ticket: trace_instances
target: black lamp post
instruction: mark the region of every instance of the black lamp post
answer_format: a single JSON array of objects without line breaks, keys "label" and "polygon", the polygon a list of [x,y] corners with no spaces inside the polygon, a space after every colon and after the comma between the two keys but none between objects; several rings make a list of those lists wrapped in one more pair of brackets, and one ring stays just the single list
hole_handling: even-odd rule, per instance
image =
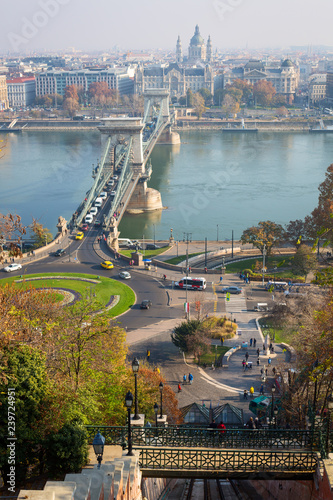
[{"label": "black lamp post", "polygon": [[127,407],[128,415],[128,451],[127,456],[133,456],[132,447],[131,425],[131,410],[133,403],[133,396],[132,394],[129,390],[125,397],[125,406]]},{"label": "black lamp post", "polygon": [[160,417],[162,420],[162,412],[163,396],[163,392],[164,384],[161,382],[160,381],[159,388],[161,398],[160,399]]},{"label": "black lamp post", "polygon": [[100,468],[103,456],[105,441],[105,437],[98,431],[94,438],[92,443],[94,451],[95,452],[98,463],[98,468]]},{"label": "black lamp post", "polygon": [[272,427],[273,416],[274,402],[274,394],[276,389],[274,384],[271,389],[272,395],[270,418],[270,423],[271,423],[270,427]]},{"label": "black lamp post", "polygon": [[140,364],[137,358],[135,357],[132,362],[132,370],[134,374],[135,380],[135,414],[133,418],[133,420],[139,420],[140,418],[138,412],[138,406],[137,387],[137,376],[139,369]]},{"label": "black lamp post", "polygon": [[158,408],[159,408],[157,403],[154,404],[155,420],[155,424],[156,428],[158,427],[157,420]]},{"label": "black lamp post", "polygon": [[274,424],[276,430],[277,427],[277,420],[278,410],[277,406],[275,406],[273,412],[274,410]]}]

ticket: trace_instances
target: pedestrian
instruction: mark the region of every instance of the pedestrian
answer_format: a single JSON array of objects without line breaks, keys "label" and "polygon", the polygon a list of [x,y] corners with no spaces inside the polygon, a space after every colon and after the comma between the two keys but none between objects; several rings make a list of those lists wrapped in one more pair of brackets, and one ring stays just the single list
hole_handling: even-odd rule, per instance
[{"label": "pedestrian", "polygon": [[249,356],[248,352],[246,351],[245,357],[246,361],[248,360]]},{"label": "pedestrian", "polygon": [[242,362],[243,370],[245,370],[246,362],[244,358]]},{"label": "pedestrian", "polygon": [[149,361],[150,355],[150,350],[147,350],[147,361]]},{"label": "pedestrian", "polygon": [[252,347],[252,344],[253,340],[254,339],[250,338],[250,347]]},{"label": "pedestrian", "polygon": [[254,338],[253,341],[253,347],[256,347],[256,338]]},{"label": "pedestrian", "polygon": [[178,393],[180,393],[182,389],[180,382],[178,385]]},{"label": "pedestrian", "polygon": [[191,272],[191,266],[189,266],[188,269],[189,275]]},{"label": "pedestrian", "polygon": [[250,396],[253,397],[254,397],[254,388],[252,385],[250,388]]},{"label": "pedestrian", "polygon": [[268,370],[266,367],[265,372],[267,378],[268,375]]},{"label": "pedestrian", "polygon": [[265,355],[265,349],[266,351],[264,343],[263,346],[263,352]]},{"label": "pedestrian", "polygon": [[274,376],[276,375],[276,369],[274,366],[272,369]]},{"label": "pedestrian", "polygon": [[225,339],[221,336],[220,338],[221,346],[223,346],[224,340]]},{"label": "pedestrian", "polygon": [[217,424],[214,419],[213,419],[211,423],[209,424],[209,428],[211,429],[215,429],[217,428]]},{"label": "pedestrian", "polygon": [[245,388],[244,392],[243,399],[246,399],[247,401],[248,392]]},{"label": "pedestrian", "polygon": [[269,366],[271,363],[271,358],[269,356],[268,361]]},{"label": "pedestrian", "polygon": [[260,422],[258,417],[257,416],[254,420],[255,428],[258,429],[262,427],[261,422]]},{"label": "pedestrian", "polygon": [[253,417],[250,417],[250,418],[246,425],[247,427],[248,428],[253,430],[257,427],[255,427],[255,423]]},{"label": "pedestrian", "polygon": [[252,369],[252,361],[248,361],[247,364],[249,369]]},{"label": "pedestrian", "polygon": [[262,368],[260,371],[262,376],[264,373],[264,369]]},{"label": "pedestrian", "polygon": [[259,367],[260,363],[260,359],[258,356],[257,360],[257,364]]},{"label": "pedestrian", "polygon": [[260,349],[258,348],[257,347],[257,351],[256,351],[259,358],[260,353]]},{"label": "pedestrian", "polygon": [[187,380],[186,374],[184,374],[183,377],[183,383],[186,384]]},{"label": "pedestrian", "polygon": [[225,424],[222,422],[221,422],[217,425],[217,429],[219,430],[219,434],[221,438],[222,436],[225,432],[226,428]]},{"label": "pedestrian", "polygon": [[249,367],[248,368],[248,363],[246,360],[245,367],[245,372]]},{"label": "pedestrian", "polygon": [[264,388],[263,384],[261,384],[260,389],[259,393],[260,391],[260,395],[264,395]]},{"label": "pedestrian", "polygon": [[188,378],[189,379],[189,383],[192,384],[193,380],[193,376],[190,372]]},{"label": "pedestrian", "polygon": [[208,269],[207,271],[207,267],[205,267],[204,270],[207,275]]}]

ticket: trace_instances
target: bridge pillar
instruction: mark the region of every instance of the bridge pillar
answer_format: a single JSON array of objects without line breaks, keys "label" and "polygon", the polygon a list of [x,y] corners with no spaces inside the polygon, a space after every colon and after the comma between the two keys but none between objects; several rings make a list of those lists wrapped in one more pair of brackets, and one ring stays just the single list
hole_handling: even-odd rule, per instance
[{"label": "bridge pillar", "polygon": [[127,212],[133,214],[137,214],[145,212],[149,212],[162,209],[163,207],[160,192],[152,188],[147,188],[147,181],[143,182],[139,182],[136,187],[126,209]]},{"label": "bridge pillar", "polygon": [[170,123],[165,129],[160,136],[158,140],[158,144],[173,145],[178,145],[181,143],[179,134],[177,132],[173,132],[171,129],[171,124]]},{"label": "bridge pillar", "polygon": [[169,108],[169,91],[165,89],[151,89],[144,91],[144,121],[147,122],[152,119],[153,116],[154,106],[160,106],[160,111],[161,117],[164,119],[169,119],[170,115]]},{"label": "bridge pillar", "polygon": [[144,162],[142,144],[142,131],[144,127],[141,118],[135,117],[123,117],[121,118],[106,118],[102,120],[103,125],[98,128],[102,135],[101,139],[102,155],[104,154],[108,139],[110,139],[110,150],[122,144],[127,143],[132,139],[132,143],[133,165],[135,169],[139,168],[144,173]]}]

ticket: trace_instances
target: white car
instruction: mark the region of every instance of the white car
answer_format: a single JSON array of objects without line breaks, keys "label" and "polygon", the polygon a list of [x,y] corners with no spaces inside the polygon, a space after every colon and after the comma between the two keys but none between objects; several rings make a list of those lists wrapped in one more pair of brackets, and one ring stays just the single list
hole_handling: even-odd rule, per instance
[{"label": "white car", "polygon": [[90,214],[94,215],[93,216],[97,215],[98,211],[98,207],[94,206],[96,207],[92,207],[90,210]]},{"label": "white car", "polygon": [[118,175],[113,175],[112,178],[113,180],[117,181],[118,179]]},{"label": "white car", "polygon": [[93,222],[93,215],[91,214],[87,214],[85,217],[85,223],[88,223],[89,224]]},{"label": "white car", "polygon": [[122,271],[119,273],[119,277],[125,279],[130,279],[131,277],[130,273],[126,271]]},{"label": "white car", "polygon": [[16,271],[20,269],[22,269],[22,265],[17,263],[13,263],[2,269],[6,272],[11,272]]},{"label": "white car", "polygon": [[111,191],[110,195],[113,197],[116,196],[116,191]]},{"label": "white car", "polygon": [[104,191],[100,193],[99,197],[103,199],[104,201],[107,197],[108,193]]}]

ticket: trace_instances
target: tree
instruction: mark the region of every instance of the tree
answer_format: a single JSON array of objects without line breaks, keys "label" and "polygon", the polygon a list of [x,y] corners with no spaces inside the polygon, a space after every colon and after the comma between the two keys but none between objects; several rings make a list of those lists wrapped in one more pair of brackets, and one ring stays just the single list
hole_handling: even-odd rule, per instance
[{"label": "tree", "polygon": [[20,244],[22,240],[22,236],[26,233],[26,227],[22,224],[21,219],[19,215],[9,213],[5,215],[0,213],[0,262],[3,261],[6,255],[4,248],[7,247],[11,256],[23,256],[20,248]]},{"label": "tree", "polygon": [[63,106],[64,110],[66,110],[71,117],[73,117],[80,107],[78,102],[79,101],[73,98],[65,98],[63,102]]},{"label": "tree", "polygon": [[265,80],[259,80],[258,82],[254,84],[253,90],[253,94],[255,99],[256,104],[262,105],[262,106],[266,107],[270,105],[276,93],[276,91],[272,83]]},{"label": "tree", "polygon": [[242,100],[246,102],[249,100],[253,92],[253,85],[245,80],[237,79],[235,79],[232,84],[231,87],[238,89],[242,91]]},{"label": "tree", "polygon": [[278,244],[282,239],[284,235],[284,231],[282,226],[271,221],[262,221],[258,223],[258,226],[250,228],[244,231],[241,237],[242,244],[250,243],[257,248],[263,253],[263,251],[265,248],[268,256],[272,253],[272,248]]},{"label": "tree", "polygon": [[30,231],[32,232],[32,236],[34,240],[34,248],[39,248],[53,241],[53,236],[51,232],[35,219],[33,217],[33,222],[29,227]]},{"label": "tree", "polygon": [[233,97],[228,94],[226,94],[223,100],[222,104],[222,108],[224,112],[228,114],[231,113],[233,114],[238,112],[240,108],[238,103],[237,103]]},{"label": "tree", "polygon": [[333,216],[332,218],[333,210],[333,163],[327,169],[325,175],[325,179],[318,187],[319,191],[318,206],[312,211],[311,215],[305,218],[305,225],[307,234],[314,239],[321,235],[332,244],[333,242]]},{"label": "tree", "polygon": [[310,271],[314,271],[317,267],[318,263],[314,251],[310,248],[303,244],[298,247],[295,255],[292,260],[292,272],[296,275],[304,276],[305,280]]},{"label": "tree", "polygon": [[228,95],[233,98],[236,103],[240,104],[242,100],[243,93],[242,90],[236,87],[232,86],[228,86],[224,89],[226,90],[226,95]]},{"label": "tree", "polygon": [[306,229],[304,221],[300,219],[298,219],[294,221],[290,221],[288,225],[286,226],[285,235],[284,235],[286,240],[292,243],[296,247],[301,244],[302,238],[303,240],[306,233]]},{"label": "tree", "polygon": [[283,106],[277,109],[277,115],[280,116],[284,116],[288,115],[288,111],[286,107],[284,106]]},{"label": "tree", "polygon": [[176,327],[171,335],[171,339],[175,346],[185,353],[188,352],[188,338],[198,331],[202,323],[198,320],[191,320],[189,321],[183,322],[177,327]]},{"label": "tree", "polygon": [[226,92],[225,89],[217,89],[214,93],[214,105],[217,106],[221,106],[222,103]]},{"label": "tree", "polygon": [[211,93],[208,89],[203,87],[197,92],[203,97],[205,106],[207,106],[211,105],[212,101],[212,97],[213,97]]},{"label": "tree", "polygon": [[205,103],[204,99],[200,93],[196,93],[193,97],[193,105],[195,113],[198,119],[200,119],[205,111]]},{"label": "tree", "polygon": [[65,100],[71,98],[69,99],[73,99],[78,102],[79,101],[78,92],[78,87],[75,85],[65,86],[64,96]]},{"label": "tree", "polygon": [[193,98],[193,93],[191,89],[189,87],[186,93],[186,106],[189,107],[193,107],[194,103]]}]

